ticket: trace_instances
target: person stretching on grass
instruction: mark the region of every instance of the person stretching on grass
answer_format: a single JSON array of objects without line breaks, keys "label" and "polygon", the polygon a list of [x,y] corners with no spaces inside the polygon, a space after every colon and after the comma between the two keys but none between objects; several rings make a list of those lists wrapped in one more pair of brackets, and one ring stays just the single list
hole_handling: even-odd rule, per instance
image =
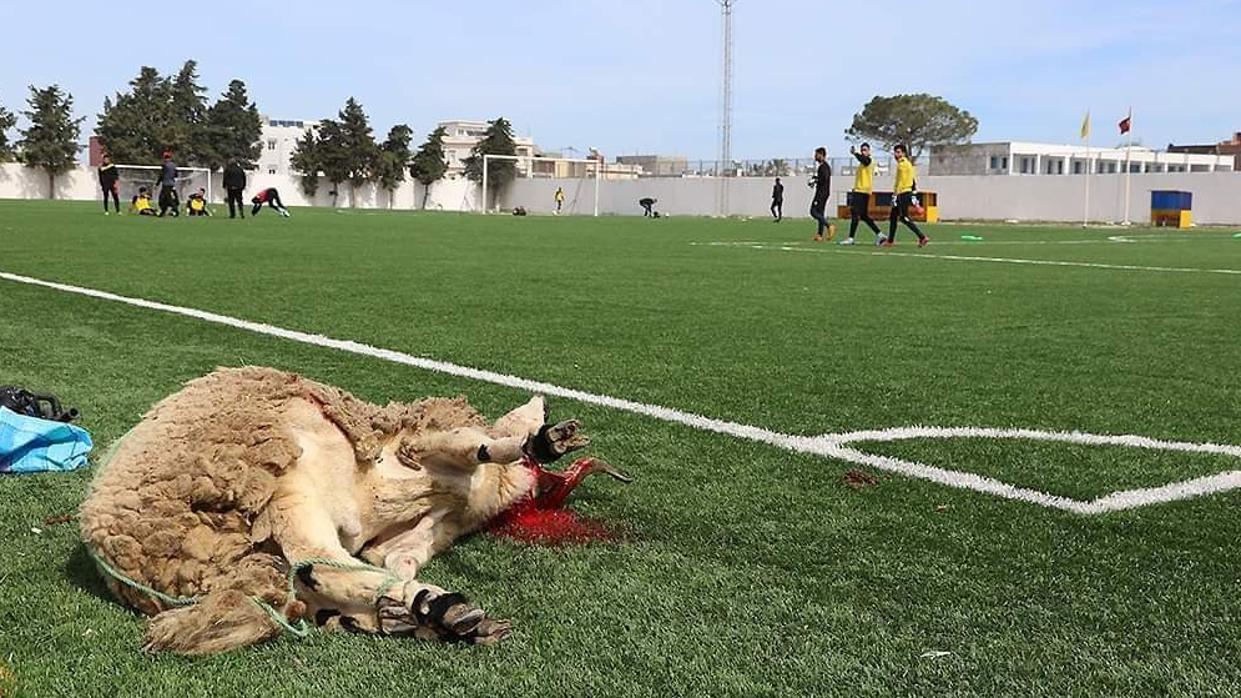
[{"label": "person stretching on grass", "polygon": [[108,201],[111,196],[117,215],[121,213],[118,190],[119,176],[118,170],[109,156],[105,154],[98,169],[98,179],[103,194],[105,215],[109,215]]},{"label": "person stretching on grass", "polygon": [[886,239],[880,238],[877,244],[891,248],[895,243],[898,222],[902,223],[918,236],[918,247],[925,247],[930,241],[909,216],[909,210],[916,202],[916,169],[908,157],[907,148],[903,145],[897,145],[893,152],[897,159],[894,193],[894,199],[889,221],[889,234]]},{"label": "person stretching on grass", "polygon": [[841,241],[840,245],[854,245],[856,233],[860,222],[865,222],[877,237],[881,236],[880,230],[874,221],[869,216],[868,212],[873,186],[873,177],[874,165],[869,144],[864,142],[859,150],[851,147],[850,152],[859,162],[856,170],[854,187],[849,196],[851,215],[850,229],[848,238]]},{"label": "person stretching on grass", "polygon": [[649,197],[644,197],[638,202],[644,211],[644,217],[659,217],[655,214],[653,206],[658,202],[656,199]]},{"label": "person stretching on grass", "polygon": [[815,176],[811,179],[810,184],[814,189],[814,195],[810,210],[811,217],[816,221],[818,226],[814,241],[819,242],[823,241],[825,230],[829,241],[835,236],[835,228],[828,221],[826,215],[826,208],[830,194],[831,168],[827,161],[827,151],[825,147],[820,147],[815,150],[814,159],[818,165]]},{"label": "person stretching on grass", "polygon": [[271,208],[277,211],[284,217],[290,217],[289,211],[283,206],[277,189],[273,187],[259,192],[256,196],[252,198],[252,216],[256,217],[258,216],[265,202]]}]

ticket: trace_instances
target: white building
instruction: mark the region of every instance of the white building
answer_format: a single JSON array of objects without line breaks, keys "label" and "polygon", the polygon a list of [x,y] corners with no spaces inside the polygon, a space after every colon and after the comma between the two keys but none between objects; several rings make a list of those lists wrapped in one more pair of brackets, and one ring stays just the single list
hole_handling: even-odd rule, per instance
[{"label": "white building", "polygon": [[[488,127],[488,123],[483,121],[451,120],[439,122],[437,126],[445,128],[444,148],[446,161],[448,166],[447,177],[451,179],[457,179],[464,176],[465,160],[470,157],[472,149],[483,138]],[[513,139],[516,147],[516,156],[533,157],[536,153],[536,147],[532,138],[514,135]],[[518,163],[519,176],[531,176],[530,165],[526,163]]]},{"label": "white building", "polygon": [[935,147],[930,152],[927,175],[1032,175],[1105,174],[1123,173],[1128,160],[1132,174],[1233,171],[1235,158],[1225,155],[1174,153],[1156,151],[1136,146],[1129,153],[1123,148],[1087,148],[1083,145],[1062,145],[1022,142],[997,142]]},{"label": "white building", "polygon": [[293,171],[289,164],[297,141],[302,138],[307,129],[317,129],[320,122],[311,120],[276,120],[263,115],[263,126],[261,139],[262,151],[258,161],[259,167],[258,172],[270,175],[292,175]]}]

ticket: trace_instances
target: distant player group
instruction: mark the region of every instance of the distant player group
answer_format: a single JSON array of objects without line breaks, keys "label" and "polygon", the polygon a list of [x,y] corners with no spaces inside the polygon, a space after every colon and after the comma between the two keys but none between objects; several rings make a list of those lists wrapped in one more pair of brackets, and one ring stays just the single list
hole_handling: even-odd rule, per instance
[{"label": "distant player group", "polygon": [[[158,178],[151,187],[141,186],[132,198],[128,210],[130,214],[153,217],[180,217],[182,207],[177,188],[178,170],[173,160],[171,152],[164,152]],[[243,194],[247,184],[247,176],[240,163],[234,160],[224,169],[223,180],[230,218],[245,217]],[[109,200],[118,215],[122,212],[119,201],[120,175],[119,170],[108,155],[104,155],[98,170],[98,179],[102,191],[105,215],[110,215]],[[274,188],[267,188],[258,192],[251,198],[252,216],[258,216],[265,204],[285,218],[290,217],[290,212],[282,204],[278,190]],[[187,217],[212,216],[206,197],[206,189],[201,187],[188,197],[184,207]],[[157,202],[152,199],[152,189],[158,189]]]},{"label": "distant player group", "polygon": [[[875,244],[884,247],[894,246],[899,225],[903,224],[917,235],[919,247],[924,247],[931,241],[910,217],[910,212],[920,207],[917,195],[915,167],[908,157],[907,147],[898,144],[893,150],[896,161],[895,181],[888,233],[884,235],[868,213],[872,195],[875,165],[869,144],[863,143],[860,148],[850,148],[850,152],[858,161],[854,184],[848,199],[851,216],[849,236],[838,244],[854,246],[856,233],[860,223],[865,223],[875,235]],[[816,173],[808,185],[815,189],[809,213],[818,226],[813,241],[834,240],[836,231],[835,226],[828,221],[827,212],[832,171],[827,159],[826,148],[821,147],[815,150]],[[784,184],[777,177],[772,192],[771,214],[777,223],[783,220]]]}]

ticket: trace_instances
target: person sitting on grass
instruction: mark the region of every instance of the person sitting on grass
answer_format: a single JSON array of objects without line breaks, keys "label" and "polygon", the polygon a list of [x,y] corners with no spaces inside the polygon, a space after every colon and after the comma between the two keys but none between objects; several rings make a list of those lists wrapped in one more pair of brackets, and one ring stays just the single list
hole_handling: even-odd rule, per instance
[{"label": "person sitting on grass", "polygon": [[205,216],[211,216],[205,197],[205,188],[200,188],[188,198],[187,207],[187,214],[192,217]]},{"label": "person sitting on grass", "polygon": [[290,217],[289,211],[283,206],[277,189],[273,187],[260,191],[256,196],[252,198],[252,216],[258,216],[265,202],[269,207],[277,211],[284,217]]},{"label": "person sitting on grass", "polygon": [[147,187],[140,187],[138,193],[131,200],[130,212],[143,216],[157,216],[158,214],[152,202],[150,191]]}]

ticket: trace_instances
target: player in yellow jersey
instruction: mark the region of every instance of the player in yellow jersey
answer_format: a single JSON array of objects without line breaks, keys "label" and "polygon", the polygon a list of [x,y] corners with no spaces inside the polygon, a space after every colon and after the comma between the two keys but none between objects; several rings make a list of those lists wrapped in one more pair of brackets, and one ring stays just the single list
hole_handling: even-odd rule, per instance
[{"label": "player in yellow jersey", "polygon": [[885,247],[894,246],[898,223],[902,223],[918,236],[918,247],[925,247],[930,241],[909,216],[909,209],[916,204],[916,169],[908,157],[907,148],[903,145],[897,145],[893,152],[897,159],[893,204],[889,221],[889,233],[886,240],[880,239],[880,243]]},{"label": "player in yellow jersey", "polygon": [[138,194],[132,198],[130,210],[140,216],[155,216],[157,213],[152,203],[151,195],[149,191],[146,187],[140,187]]},{"label": "player in yellow jersey", "polygon": [[849,201],[851,212],[851,219],[849,237],[839,243],[842,245],[854,245],[859,222],[865,222],[877,237],[881,236],[880,230],[868,213],[873,186],[874,163],[871,154],[870,144],[862,143],[860,150],[850,147],[850,153],[857,159],[858,163],[855,175],[855,184],[849,195]]},{"label": "player in yellow jersey", "polygon": [[560,215],[565,199],[565,193],[562,187],[558,187],[554,195],[555,205],[556,203],[555,215]]}]

